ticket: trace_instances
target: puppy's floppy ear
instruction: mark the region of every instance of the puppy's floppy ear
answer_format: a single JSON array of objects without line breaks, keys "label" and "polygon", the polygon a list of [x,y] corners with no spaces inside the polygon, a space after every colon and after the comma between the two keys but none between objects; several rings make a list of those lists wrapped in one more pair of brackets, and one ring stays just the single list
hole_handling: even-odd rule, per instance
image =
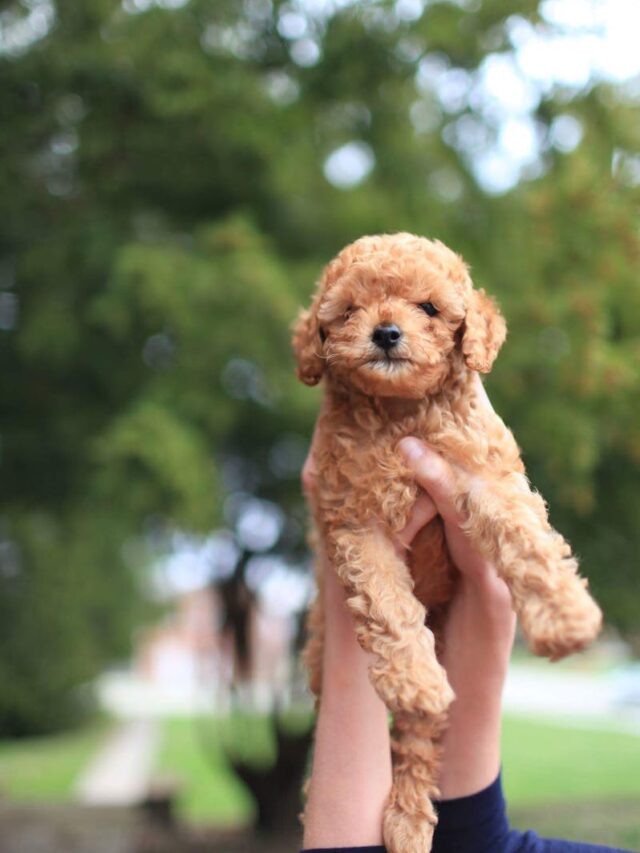
[{"label": "puppy's floppy ear", "polygon": [[472,291],[463,327],[462,346],[462,351],[466,364],[470,369],[485,373],[490,371],[498,352],[506,337],[506,323],[495,302],[486,294],[483,289]]},{"label": "puppy's floppy ear", "polygon": [[304,383],[311,386],[318,384],[324,372],[325,362],[322,353],[322,349],[324,341],[324,335],[317,318],[318,297],[316,297],[310,308],[301,310],[293,326],[293,348],[297,363],[297,376]]},{"label": "puppy's floppy ear", "polygon": [[318,319],[318,313],[323,294],[335,284],[345,265],[342,255],[338,255],[325,267],[319,280],[311,306],[308,310],[301,310],[293,326],[293,349],[298,363],[297,376],[304,383],[311,386],[318,384],[324,373],[326,364],[323,351],[326,334]]}]

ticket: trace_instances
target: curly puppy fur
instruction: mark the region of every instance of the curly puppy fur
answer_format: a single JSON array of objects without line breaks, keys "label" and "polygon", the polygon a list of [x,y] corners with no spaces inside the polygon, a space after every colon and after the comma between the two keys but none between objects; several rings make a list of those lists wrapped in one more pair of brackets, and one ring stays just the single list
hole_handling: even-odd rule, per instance
[{"label": "curly puppy fur", "polygon": [[[398,555],[391,540],[404,526],[419,490],[396,445],[406,435],[419,436],[453,464],[456,472],[455,501],[469,536],[509,586],[521,626],[533,652],[556,660],[587,645],[600,630],[601,614],[577,573],[577,564],[565,539],[550,527],[543,498],[530,489],[514,436],[481,397],[474,372],[488,373],[506,336],[506,325],[494,302],[481,290],[474,289],[464,261],[442,243],[404,233],[363,237],[345,248],[324,270],[309,310],[301,311],[293,331],[299,378],[309,386],[325,380],[326,395],[318,423],[314,447],[317,480],[312,502],[316,525],[323,533],[328,557],[347,591],[348,606],[356,617],[359,644],[374,655],[369,677],[393,715],[394,783],[384,817],[383,835],[390,853],[424,853],[430,849],[436,816],[431,800],[438,795],[439,747],[449,705],[454,697],[438,658],[438,627],[456,579],[446,548],[442,520],[436,517],[414,541],[409,568]],[[311,610],[306,656],[313,691],[320,693],[323,621],[320,595]],[[394,323],[402,336],[387,352],[372,340],[374,329]]]}]

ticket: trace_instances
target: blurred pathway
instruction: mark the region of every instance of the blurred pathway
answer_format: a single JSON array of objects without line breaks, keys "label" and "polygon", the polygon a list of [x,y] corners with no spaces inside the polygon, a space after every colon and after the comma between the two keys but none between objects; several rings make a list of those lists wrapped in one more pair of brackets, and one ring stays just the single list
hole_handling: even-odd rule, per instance
[{"label": "blurred pathway", "polygon": [[[640,736],[640,664],[604,668],[586,667],[580,670],[564,663],[553,665],[534,660],[511,662],[504,695],[504,710],[510,714],[552,719],[568,725],[627,732]],[[102,707],[110,714],[125,721],[144,718],[147,726],[170,716],[190,716],[223,712],[227,708],[216,704],[214,691],[190,690],[183,687],[151,685],[128,672],[105,673],[98,685],[98,694]]]},{"label": "blurred pathway", "polygon": [[91,805],[111,806],[120,805],[134,805],[140,803],[148,793],[149,784],[160,742],[160,725],[157,719],[147,718],[121,722],[114,732],[91,762],[76,784],[76,795],[79,801]]},{"label": "blurred pathway", "polygon": [[[640,703],[626,703],[623,698],[622,681],[615,672],[596,673],[572,671],[566,668],[547,668],[540,665],[512,664],[509,670],[504,695],[504,709],[507,713],[544,718],[553,718],[556,722],[578,727],[594,728],[625,732],[640,736]],[[640,685],[640,673],[637,681]]]}]

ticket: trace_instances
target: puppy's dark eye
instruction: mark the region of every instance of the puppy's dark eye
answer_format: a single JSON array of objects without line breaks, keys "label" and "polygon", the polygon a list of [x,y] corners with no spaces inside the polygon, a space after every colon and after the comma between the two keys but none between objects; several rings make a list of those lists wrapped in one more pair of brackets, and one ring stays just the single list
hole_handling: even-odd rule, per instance
[{"label": "puppy's dark eye", "polygon": [[432,302],[420,303],[419,307],[423,310],[430,316],[434,316],[438,313],[438,309],[434,306]]}]

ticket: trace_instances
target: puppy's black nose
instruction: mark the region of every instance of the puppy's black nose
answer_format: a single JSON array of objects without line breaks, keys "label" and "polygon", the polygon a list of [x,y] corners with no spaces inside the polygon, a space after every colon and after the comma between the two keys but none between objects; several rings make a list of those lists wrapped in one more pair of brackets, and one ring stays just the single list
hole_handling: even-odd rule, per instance
[{"label": "puppy's black nose", "polygon": [[379,347],[387,351],[396,346],[402,337],[402,332],[396,324],[383,324],[375,327],[372,336],[372,341]]}]

